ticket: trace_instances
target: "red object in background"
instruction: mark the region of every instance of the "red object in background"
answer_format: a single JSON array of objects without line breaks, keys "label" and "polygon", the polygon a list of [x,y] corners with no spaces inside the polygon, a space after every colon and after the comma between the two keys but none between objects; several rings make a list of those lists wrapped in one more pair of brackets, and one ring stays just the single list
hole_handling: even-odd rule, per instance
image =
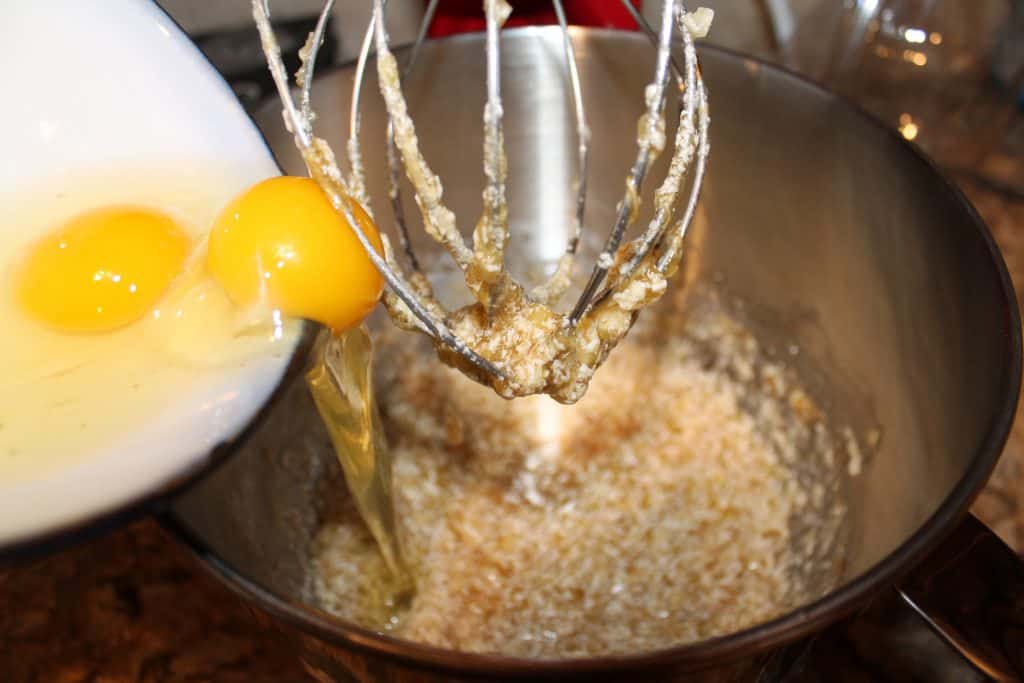
[{"label": "red object in background", "polygon": [[[638,28],[630,13],[616,0],[563,0],[568,23],[575,25],[633,30]],[[481,0],[441,0],[429,32],[430,37],[442,37],[454,34],[486,30]],[[557,24],[557,18],[551,6],[550,0],[509,0],[514,11],[505,25],[509,27],[532,25]],[[642,0],[630,0],[639,9],[642,5]]]}]

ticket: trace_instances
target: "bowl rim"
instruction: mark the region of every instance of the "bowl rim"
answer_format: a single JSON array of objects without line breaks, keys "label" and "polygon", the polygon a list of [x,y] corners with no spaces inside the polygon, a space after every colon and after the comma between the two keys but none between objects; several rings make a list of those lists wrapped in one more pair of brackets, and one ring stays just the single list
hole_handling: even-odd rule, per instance
[{"label": "bowl rim", "polygon": [[[195,554],[202,564],[242,598],[285,623],[330,644],[395,661],[409,668],[467,676],[560,678],[567,675],[606,674],[672,668],[678,671],[700,670],[789,644],[852,614],[870,598],[894,585],[928,555],[956,527],[991,475],[1011,431],[1021,385],[1021,321],[1015,291],[1001,252],[982,218],[960,190],[941,169],[916,146],[854,102],[789,69],[732,49],[704,44],[698,50],[768,69],[852,110],[865,123],[899,144],[932,174],[960,208],[987,249],[1002,295],[1006,328],[1006,371],[1001,389],[1002,401],[980,442],[968,468],[943,501],[918,529],[884,558],[846,584],[808,604],[741,631],[692,643],[635,654],[591,657],[538,659],[462,652],[397,639],[338,619],[323,611],[260,586],[214,552],[170,507],[157,520]],[[636,33],[612,29],[572,27],[574,33],[617,39],[634,39]],[[479,40],[479,34],[463,34],[440,39],[445,42]],[[506,30],[521,34],[546,30],[538,26]],[[350,68],[351,61],[324,70],[323,75]]]},{"label": "bowl rim", "polygon": [[[202,456],[189,461],[167,480],[154,487],[144,489],[137,495],[110,508],[59,524],[43,532],[0,544],[0,568],[40,557],[88,540],[161,509],[177,495],[221,466],[238,448],[242,447],[256,427],[279,399],[283,389],[294,376],[305,369],[306,359],[315,337],[316,325],[303,320],[299,337],[289,356],[280,379],[260,408],[244,421],[242,429],[233,436],[223,440]],[[189,43],[208,67],[211,81],[220,84],[226,95],[237,100],[231,85],[176,19],[155,0],[150,0],[150,9],[177,29],[180,39]],[[240,111],[248,121],[277,171],[283,174],[283,167],[251,113],[238,102]]]}]

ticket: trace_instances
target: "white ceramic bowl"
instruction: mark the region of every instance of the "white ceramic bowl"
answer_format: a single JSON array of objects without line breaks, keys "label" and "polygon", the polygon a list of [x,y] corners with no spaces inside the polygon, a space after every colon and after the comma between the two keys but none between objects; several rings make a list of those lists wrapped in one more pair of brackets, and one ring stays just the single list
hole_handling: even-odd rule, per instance
[{"label": "white ceramic bowl", "polygon": [[[156,5],[144,0],[45,0],[11,0],[0,4],[0,60],[4,65],[4,101],[0,111],[0,196],[28,187],[53,174],[120,164],[228,163],[240,169],[226,186],[224,200],[252,183],[280,172],[264,141],[226,83],[177,25]],[[214,448],[237,437],[277,387],[296,349],[291,345],[238,369],[212,371],[158,417],[132,426],[119,440],[73,465],[18,485],[0,481],[0,556],[68,538],[75,531],[108,520],[211,466]]]}]

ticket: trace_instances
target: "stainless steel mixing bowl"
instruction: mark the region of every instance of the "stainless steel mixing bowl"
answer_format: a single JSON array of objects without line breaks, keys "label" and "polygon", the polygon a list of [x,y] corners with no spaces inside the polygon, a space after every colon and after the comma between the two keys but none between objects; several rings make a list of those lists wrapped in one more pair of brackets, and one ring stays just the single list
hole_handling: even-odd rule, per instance
[{"label": "stainless steel mixing bowl", "polygon": [[[309,537],[317,522],[316,493],[332,470],[329,460],[280,455],[282,443],[324,438],[311,411],[290,414],[305,388],[298,381],[229,463],[179,499],[164,521],[195,548],[204,562],[294,638],[309,666],[342,680],[459,680],[472,678],[593,676],[624,679],[748,680],[778,675],[785,660],[779,649],[856,610],[879,591],[896,589],[991,671],[1013,671],[1013,652],[981,651],[984,636],[928,591],[951,576],[976,577],[975,557],[985,549],[1000,558],[1000,577],[1020,571],[1001,545],[965,513],[999,457],[1013,418],[1020,380],[1020,326],[1013,290],[997,248],[977,215],[957,190],[906,142],[835,96],[801,79],[743,56],[705,48],[701,56],[712,107],[712,158],[699,221],[691,238],[685,277],[711,282],[746,303],[743,315],[768,346],[800,348],[795,367],[832,413],[862,431],[877,425],[882,433],[878,452],[851,490],[851,537],[844,580],[836,590],[769,623],[714,640],[630,657],[542,662],[459,654],[391,639],[333,619],[304,601]],[[576,157],[558,33],[544,28],[506,32],[503,61],[514,258],[524,273],[526,264],[552,261],[563,248],[572,213],[570,185]],[[481,38],[465,36],[428,44],[407,89],[426,155],[446,181],[446,194],[458,216],[476,216],[480,207],[480,113],[484,95]],[[575,31],[594,140],[587,226],[609,226],[632,153],[634,133],[653,53],[646,40],[630,33]],[[314,87],[318,126],[337,151],[344,148],[351,69],[341,69],[323,77]],[[363,111],[365,155],[379,215],[387,226],[382,105],[370,89]],[[273,103],[258,118],[287,171],[303,171]],[[934,552],[947,563],[911,570]]]}]

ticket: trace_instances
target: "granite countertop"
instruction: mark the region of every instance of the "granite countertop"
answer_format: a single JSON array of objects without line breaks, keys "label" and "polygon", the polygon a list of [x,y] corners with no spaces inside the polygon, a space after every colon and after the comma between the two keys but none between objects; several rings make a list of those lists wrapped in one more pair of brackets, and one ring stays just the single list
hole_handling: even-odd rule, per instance
[{"label": "granite countertop", "polygon": [[277,648],[270,638],[258,629],[244,604],[203,572],[184,548],[168,538],[154,522],[146,520],[87,544],[0,575],[0,680],[9,683],[155,683],[159,682],[276,683],[307,681],[293,656]]}]

